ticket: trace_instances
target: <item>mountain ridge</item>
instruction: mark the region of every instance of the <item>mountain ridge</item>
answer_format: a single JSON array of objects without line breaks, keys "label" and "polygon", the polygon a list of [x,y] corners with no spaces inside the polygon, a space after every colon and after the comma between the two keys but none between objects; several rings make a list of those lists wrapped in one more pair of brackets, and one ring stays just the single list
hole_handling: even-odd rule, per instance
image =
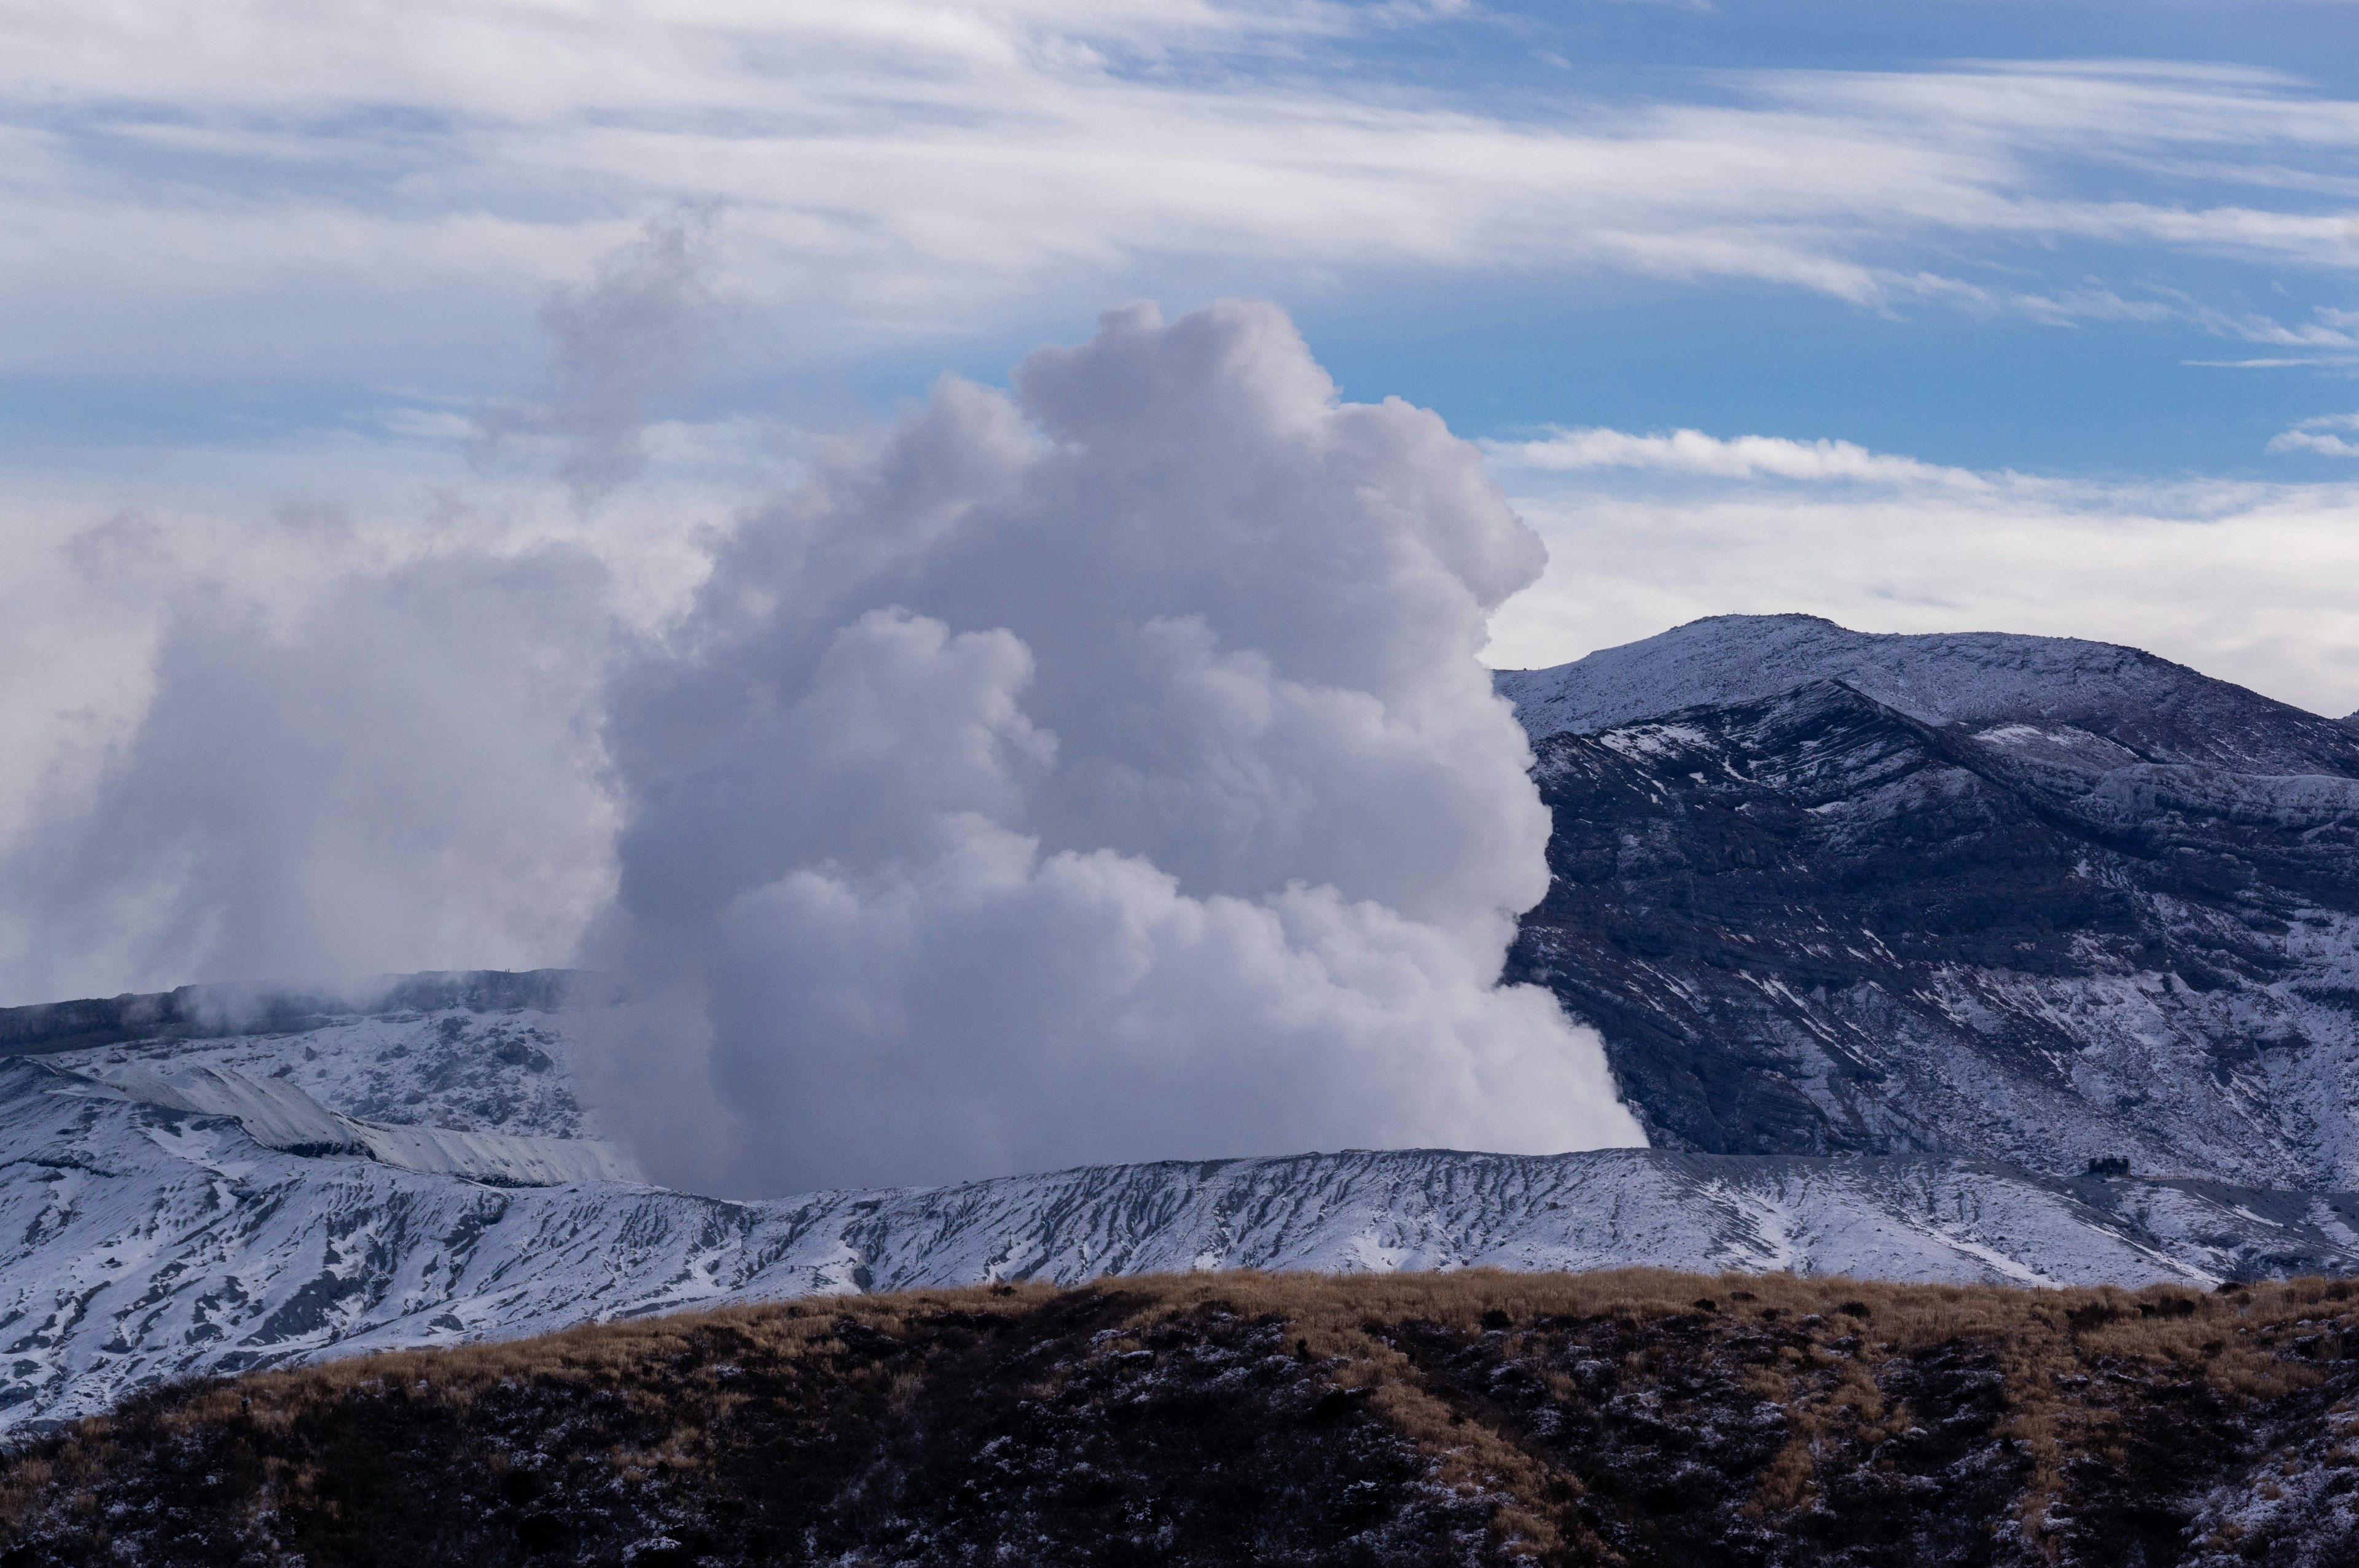
[{"label": "mountain ridge", "polygon": [[[1356,1272],[1477,1267],[1579,1271],[1639,1265],[1957,1281],[2212,1285],[2225,1278],[2359,1270],[2359,1195],[2273,1193],[2214,1183],[2040,1178],[1986,1162],[1945,1158],[1780,1159],[1625,1149],[1548,1156],[1385,1150],[1093,1168],[913,1189],[838,1190],[759,1202],[720,1199],[612,1180],[502,1185],[354,1155],[268,1148],[237,1118],[114,1094],[51,1061],[0,1061],[0,1428],[45,1425],[103,1409],[134,1390],[175,1378],[230,1373],[382,1349],[452,1345],[701,1306],[929,1286],[1242,1268]],[[562,1019],[504,1017],[489,1026],[536,1029],[562,1060]],[[398,1025],[414,1043],[440,1033],[432,1016]],[[298,1036],[221,1047],[288,1049]]]},{"label": "mountain ridge", "polygon": [[[1971,636],[1868,638],[1804,618],[1721,618],[1549,671],[1501,677],[1534,735],[1537,782],[1554,816],[1549,895],[1525,917],[1509,975],[1550,986],[1569,1010],[1599,1025],[1624,1094],[1658,1143],[1726,1152],[1947,1152],[2062,1173],[2122,1157],[2142,1170],[2287,1186],[2349,1184],[2359,1167],[2359,777],[2344,768],[2341,726],[2133,651],[2055,640]],[[2032,703],[2008,686],[2024,669],[2131,671],[2136,703],[2121,718],[2120,685]],[[1691,696],[1721,678],[1735,692],[1625,721],[1594,720]],[[1857,680],[1862,648],[1886,690],[1907,687],[1918,712],[1897,708]],[[1995,648],[2005,679],[1982,681],[1970,663]],[[2232,721],[2196,734],[2207,714]]]},{"label": "mountain ridge", "polygon": [[2126,645],[2013,633],[1864,633],[1813,615],[1711,616],[1555,667],[1495,672],[1495,687],[1516,703],[1519,719],[1535,741],[1563,730],[1593,732],[1683,708],[1768,697],[1814,679],[1835,678],[1920,723],[1984,726],[2017,719],[2073,724],[2097,718],[2145,760],[2240,766],[2247,772],[2321,772],[2359,779],[2359,741],[2347,726]]},{"label": "mountain ridge", "polygon": [[257,1033],[293,1033],[316,1027],[328,1019],[450,1010],[481,1012],[557,1007],[576,990],[614,988],[613,977],[578,969],[548,968],[526,971],[484,970],[436,971],[379,976],[339,987],[277,982],[190,984],[165,992],[137,993],[0,1008],[0,1057],[64,1052],[136,1041],[222,1038]]}]

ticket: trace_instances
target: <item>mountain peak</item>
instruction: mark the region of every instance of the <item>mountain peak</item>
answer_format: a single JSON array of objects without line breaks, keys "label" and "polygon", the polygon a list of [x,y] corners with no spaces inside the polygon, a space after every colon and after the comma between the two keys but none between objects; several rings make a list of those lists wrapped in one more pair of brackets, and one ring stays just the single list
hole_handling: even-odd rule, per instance
[{"label": "mountain peak", "polygon": [[1938,727],[2028,723],[2068,726],[2106,736],[2150,761],[2205,764],[2254,773],[2359,775],[2359,746],[2350,728],[2133,647],[2079,639],[1997,633],[1859,633],[1810,614],[1711,616],[1549,669],[1499,672],[1495,679],[1534,739],[1566,731],[1592,733],[1685,708],[1757,700],[1819,680],[1838,680],[1910,719]]}]

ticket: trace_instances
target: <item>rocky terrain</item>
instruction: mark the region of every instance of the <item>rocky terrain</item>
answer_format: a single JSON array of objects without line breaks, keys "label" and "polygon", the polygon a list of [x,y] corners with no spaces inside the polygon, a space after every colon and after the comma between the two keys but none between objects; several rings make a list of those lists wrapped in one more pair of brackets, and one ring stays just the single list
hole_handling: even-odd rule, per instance
[{"label": "rocky terrain", "polygon": [[1500,676],[1536,741],[1538,784],[1554,815],[1549,897],[1526,918],[1511,971],[1543,982],[1603,1033],[1618,1079],[1658,1146],[1732,1153],[1947,1152],[2061,1173],[2098,1168],[2298,1188],[2359,1185],[2359,734],[2331,721],[2132,650],[2055,638],[1867,635],[1791,615],[1705,621],[1563,667]]},{"label": "rocky terrain", "polygon": [[131,1561],[197,1565],[911,1563],[1733,1564],[2336,1564],[2359,1552],[2359,1330],[2346,1287],[2311,1281],[2208,1293],[1876,1285],[1644,1271],[1600,1275],[1199,1276],[1127,1280],[1072,1292],[1014,1286],[729,1311],[160,1390],[0,1457],[0,1561],[14,1568]]}]

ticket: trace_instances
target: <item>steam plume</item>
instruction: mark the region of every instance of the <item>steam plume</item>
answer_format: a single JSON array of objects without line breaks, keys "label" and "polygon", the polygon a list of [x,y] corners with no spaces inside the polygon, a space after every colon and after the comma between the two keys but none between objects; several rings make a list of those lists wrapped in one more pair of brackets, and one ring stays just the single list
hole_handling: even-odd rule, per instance
[{"label": "steam plume", "polygon": [[1008,396],[951,378],[881,439],[832,454],[811,482],[746,521],[669,652],[625,672],[610,701],[609,741],[629,794],[619,906],[605,940],[697,1029],[623,1056],[610,1089],[669,1175],[762,1190],[935,1180],[1088,1162],[1427,1142],[1525,1152],[1640,1141],[1590,1033],[1568,1024],[1545,991],[1495,985],[1516,914],[1543,895],[1549,820],[1528,779],[1526,742],[1478,661],[1488,611],[1538,575],[1544,551],[1438,417],[1403,404],[1343,405],[1281,311],[1230,302],[1165,325],[1150,306],[1108,312],[1093,341],[1027,358]]}]

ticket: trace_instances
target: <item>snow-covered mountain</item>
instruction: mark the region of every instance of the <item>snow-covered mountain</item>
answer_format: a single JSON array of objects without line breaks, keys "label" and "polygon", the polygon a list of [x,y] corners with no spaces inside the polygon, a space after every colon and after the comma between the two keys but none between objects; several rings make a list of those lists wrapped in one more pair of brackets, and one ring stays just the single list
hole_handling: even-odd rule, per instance
[{"label": "snow-covered mountain", "polygon": [[2069,640],[1994,635],[1867,636],[1807,617],[1717,617],[1554,669],[1499,676],[1536,741],[1538,784],[1555,816],[1550,896],[1527,917],[1514,966],[1601,1028],[1622,1086],[1658,1145],[1724,1152],[1941,1152],[2069,1173],[2114,1158],[2144,1173],[2338,1189],[2359,1184],[2359,742],[2348,728],[2135,650]]},{"label": "snow-covered mountain", "polygon": [[1658,1148],[1529,1158],[1418,1150],[1099,1168],[938,1187],[738,1203],[654,1188],[608,1143],[577,1086],[582,1054],[619,999],[596,978],[556,972],[396,977],[364,996],[217,987],[0,1011],[0,1426],[92,1411],[143,1382],[358,1350],[531,1333],[583,1319],[818,1292],[1204,1268],[1779,1268],[1902,1279],[2143,1282],[2359,1268],[2359,732],[2126,648],[2006,636],[1867,637],[1801,616],[1707,621],[1555,670],[1500,676],[1535,739],[1539,788],[1555,813],[1551,894],[1526,921],[1510,970],[1541,981],[1603,1032],[1619,1078]]},{"label": "snow-covered mountain", "polygon": [[2012,723],[2081,729],[2104,737],[2148,762],[2212,765],[2247,773],[2359,776],[2359,740],[2346,726],[2136,649],[2075,639],[1998,633],[1888,634],[1856,633],[1813,615],[1714,616],[1549,669],[1497,672],[1495,683],[1535,741],[1562,731],[1592,733],[1689,708],[1754,701],[1819,681],[1837,680],[1882,706],[1929,726],[1979,730]]},{"label": "snow-covered mountain", "polygon": [[824,1193],[773,1202],[730,1202],[620,1180],[570,1081],[582,1013],[557,1008],[562,977],[543,977],[538,989],[488,997],[541,1005],[469,1009],[452,977],[424,977],[399,1004],[371,1013],[271,1015],[291,1032],[127,1039],[120,1027],[45,1034],[20,1013],[0,1015],[20,1045],[71,1042],[71,1049],[0,1058],[0,1425],[46,1422],[103,1407],[129,1389],[167,1377],[247,1369],[328,1354],[527,1334],[582,1321],[741,1300],[919,1285],[1217,1268],[1665,1267],[1846,1272],[1896,1279],[2147,1282],[2359,1266],[2359,1197],[2257,1192],[2203,1183],[2038,1178],[1978,1160],[1729,1158],[1637,1150],[1531,1158],[1420,1150],[1108,1167],[917,1190]]}]

